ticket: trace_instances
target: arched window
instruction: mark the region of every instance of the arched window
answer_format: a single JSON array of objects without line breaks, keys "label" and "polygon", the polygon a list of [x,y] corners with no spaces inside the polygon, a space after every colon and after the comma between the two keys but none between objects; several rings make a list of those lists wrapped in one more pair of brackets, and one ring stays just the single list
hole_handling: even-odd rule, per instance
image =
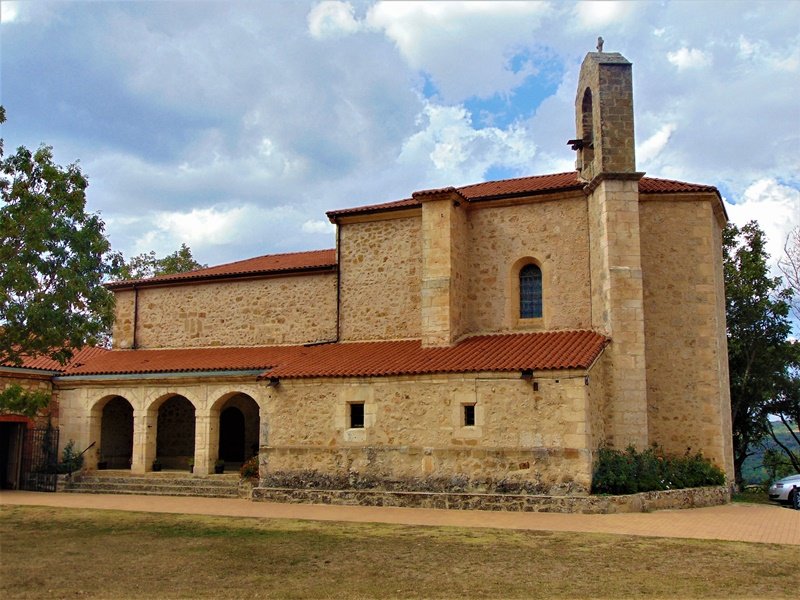
[{"label": "arched window", "polygon": [[520,318],[542,318],[542,273],[540,268],[534,264],[528,264],[521,269],[519,273],[520,307]]}]

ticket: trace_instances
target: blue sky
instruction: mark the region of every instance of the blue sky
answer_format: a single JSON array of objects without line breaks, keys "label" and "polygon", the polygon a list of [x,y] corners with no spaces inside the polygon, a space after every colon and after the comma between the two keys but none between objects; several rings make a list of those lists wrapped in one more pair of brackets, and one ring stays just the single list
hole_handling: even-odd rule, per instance
[{"label": "blue sky", "polygon": [[333,247],[335,236],[323,213],[327,210],[408,197],[414,190],[573,169],[574,156],[565,143],[574,135],[573,103],[579,63],[602,34],[606,51],[620,51],[633,62],[638,168],[649,175],[717,185],[727,200],[730,217],[739,224],[756,217],[769,235],[776,260],[789,229],[800,224],[800,34],[799,2],[490,2],[350,2],[2,1],[0,100],[6,108],[5,147],[51,145],[62,165],[78,160],[90,180],[88,209],[102,213],[112,245],[127,256],[151,250],[167,254],[186,242],[202,262],[213,264],[269,253]]}]

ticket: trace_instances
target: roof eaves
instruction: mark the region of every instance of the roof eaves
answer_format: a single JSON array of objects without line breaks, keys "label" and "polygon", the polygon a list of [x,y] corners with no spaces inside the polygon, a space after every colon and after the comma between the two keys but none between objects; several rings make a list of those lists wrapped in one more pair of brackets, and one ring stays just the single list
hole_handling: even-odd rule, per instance
[{"label": "roof eaves", "polygon": [[421,207],[421,201],[414,199],[406,199],[387,203],[358,207],[333,210],[325,213],[331,223],[336,223],[338,218],[359,215],[366,215],[382,213],[399,211],[417,208]]},{"label": "roof eaves", "polygon": [[210,281],[268,277],[315,272],[333,272],[337,270],[337,263],[273,269],[261,269],[237,272],[221,273],[179,277],[163,278],[156,278],[110,282],[103,285],[110,290],[118,290],[137,287],[147,287],[181,285],[208,282]]}]

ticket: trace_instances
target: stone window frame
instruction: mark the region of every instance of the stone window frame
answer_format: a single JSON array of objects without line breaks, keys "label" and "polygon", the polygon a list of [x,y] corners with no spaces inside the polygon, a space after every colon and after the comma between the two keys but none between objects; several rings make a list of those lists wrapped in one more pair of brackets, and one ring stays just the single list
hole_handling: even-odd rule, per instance
[{"label": "stone window frame", "polygon": [[[335,411],[335,426],[341,433],[341,443],[354,443],[358,444],[365,443],[368,439],[370,431],[375,424],[377,408],[374,397],[374,390],[371,385],[357,384],[353,385],[346,385],[341,389],[338,402]],[[350,408],[351,404],[363,404],[363,427],[351,428],[351,419]]]},{"label": "stone window frame", "polygon": [[[476,391],[472,390],[467,392],[457,392],[453,398],[452,409],[453,437],[459,439],[477,439],[483,437],[483,428],[485,421],[485,407],[483,403],[479,401]],[[468,404],[474,406],[474,425],[465,425],[464,419],[465,413],[465,408]]]},{"label": "stone window frame", "polygon": [[[527,329],[540,330],[546,328],[546,323],[548,295],[547,295],[549,275],[547,265],[538,259],[530,255],[518,259],[513,264],[510,270],[508,279],[509,283],[507,288],[510,292],[506,303],[508,318],[508,323],[511,329]],[[535,265],[541,272],[541,317],[522,317],[521,312],[521,300],[520,277],[522,270],[530,265]]]}]

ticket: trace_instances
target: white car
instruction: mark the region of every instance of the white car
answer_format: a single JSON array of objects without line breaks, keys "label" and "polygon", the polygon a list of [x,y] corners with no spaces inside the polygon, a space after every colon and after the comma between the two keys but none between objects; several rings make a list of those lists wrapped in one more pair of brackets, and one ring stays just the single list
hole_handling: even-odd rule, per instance
[{"label": "white car", "polygon": [[788,503],[792,504],[795,499],[800,492],[800,474],[794,474],[774,482],[769,488],[768,493],[770,501],[771,500],[783,503]]}]

